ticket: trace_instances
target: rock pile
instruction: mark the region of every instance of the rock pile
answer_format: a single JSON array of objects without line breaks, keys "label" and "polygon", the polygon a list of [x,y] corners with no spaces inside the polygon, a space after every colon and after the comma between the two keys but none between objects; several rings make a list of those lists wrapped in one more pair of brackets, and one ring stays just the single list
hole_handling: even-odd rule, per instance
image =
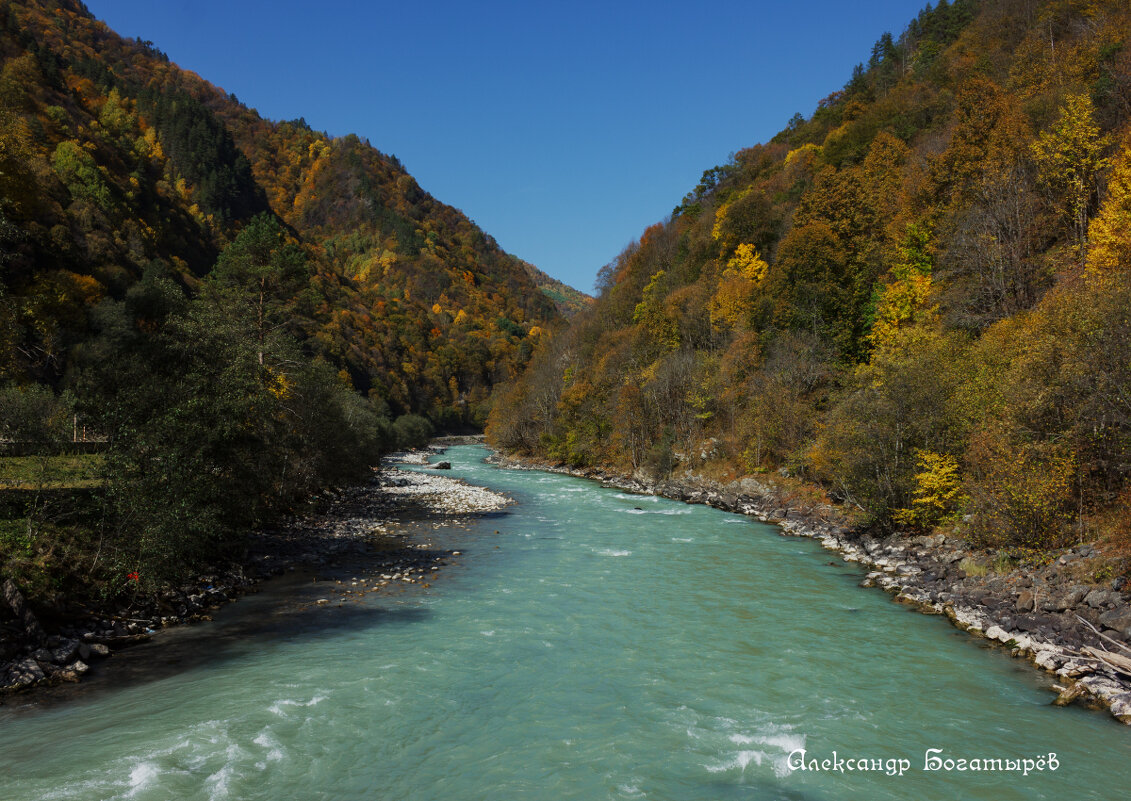
[{"label": "rock pile", "polygon": [[383,495],[397,505],[423,505],[433,512],[451,515],[476,514],[501,509],[513,501],[501,494],[479,487],[471,486],[461,480],[393,468],[384,468],[377,476],[384,491]]}]

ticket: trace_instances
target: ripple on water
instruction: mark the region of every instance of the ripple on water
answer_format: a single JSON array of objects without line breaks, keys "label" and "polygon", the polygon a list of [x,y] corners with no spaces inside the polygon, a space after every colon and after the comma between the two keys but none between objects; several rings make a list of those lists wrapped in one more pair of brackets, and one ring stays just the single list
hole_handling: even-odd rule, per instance
[{"label": "ripple on water", "polygon": [[267,708],[269,712],[286,717],[287,713],[285,710],[290,707],[305,708],[315,706],[328,698],[328,695],[323,694],[319,694],[306,701],[301,701],[293,699],[280,699]]},{"label": "ripple on water", "polygon": [[620,508],[620,512],[633,515],[654,515],[677,516],[694,514],[694,510],[687,508],[673,508],[651,509],[634,508],[630,509]]}]

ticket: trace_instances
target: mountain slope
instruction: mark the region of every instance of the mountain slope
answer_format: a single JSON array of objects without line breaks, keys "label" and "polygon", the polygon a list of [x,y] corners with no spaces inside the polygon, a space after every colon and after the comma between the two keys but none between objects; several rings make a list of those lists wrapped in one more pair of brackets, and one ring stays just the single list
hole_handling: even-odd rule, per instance
[{"label": "mountain slope", "polygon": [[598,303],[542,349],[492,417],[488,434],[501,447],[582,465],[601,464],[665,475],[674,470],[728,475],[780,470],[821,483],[838,498],[861,507],[874,526],[926,530],[961,519],[969,537],[999,544],[1033,546],[1063,543],[1088,530],[1128,543],[1126,494],[1131,438],[1128,305],[1127,171],[1131,168],[1131,9],[1116,0],[959,0],[926,8],[898,38],[885,33],[843,89],[830,94],[807,119],[798,115],[770,142],[740,150],[729,163],[710,169],[665,222],[655,225],[602,272]]},{"label": "mountain slope", "polygon": [[524,262],[525,267],[539,289],[555,303],[559,312],[564,316],[568,318],[592,306],[594,298],[550,276],[533,265]]},{"label": "mountain slope", "polygon": [[300,121],[272,123],[196,75],[179,69],[151,44],[119,38],[75,0],[8,0],[0,5],[0,124],[5,256],[0,274],[6,326],[3,369],[14,380],[61,382],[75,350],[89,334],[86,312],[104,297],[120,298],[155,260],[165,263],[187,288],[209,271],[221,249],[257,214],[270,211],[282,219],[315,260],[318,269],[298,308],[308,350],[340,366],[359,391],[384,400],[393,412],[421,412],[452,425],[480,422],[493,383],[514,376],[541,330],[559,318],[552,299],[538,290],[522,262],[507,254],[460,212],[426,194],[396,160],[354,136],[333,139]]}]

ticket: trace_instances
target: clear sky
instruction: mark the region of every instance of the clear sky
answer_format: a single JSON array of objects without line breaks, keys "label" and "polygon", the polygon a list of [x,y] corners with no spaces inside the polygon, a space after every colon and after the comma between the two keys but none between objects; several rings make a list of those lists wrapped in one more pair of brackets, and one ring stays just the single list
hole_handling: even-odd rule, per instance
[{"label": "clear sky", "polygon": [[122,35],[150,40],[182,68],[191,69],[273,120],[304,117],[311,126],[335,136],[355,132],[383,152],[397,155],[426,191],[465,212],[507,250],[579,289],[590,291],[598,268],[610,261],[647,226],[664,218],[708,168],[726,161],[733,151],[770,139],[796,111],[809,116],[819,99],[844,86],[855,63],[867,60],[873,43],[886,30],[898,35],[927,0],[712,1],[469,0],[465,2],[308,0],[85,0],[91,11]]}]

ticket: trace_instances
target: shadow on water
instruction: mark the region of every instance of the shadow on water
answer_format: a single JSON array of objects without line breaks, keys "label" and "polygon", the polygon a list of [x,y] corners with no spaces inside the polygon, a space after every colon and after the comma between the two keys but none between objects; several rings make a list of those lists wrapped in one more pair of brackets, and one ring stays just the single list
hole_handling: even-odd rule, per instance
[{"label": "shadow on water", "polygon": [[[252,652],[258,654],[282,644],[316,640],[339,631],[360,631],[379,626],[411,625],[428,619],[432,613],[420,607],[396,606],[405,595],[395,591],[378,593],[362,601],[340,598],[332,582],[312,580],[312,575],[293,574],[266,582],[260,590],[218,610],[213,620],[162,630],[147,642],[115,652],[111,658],[93,664],[89,675],[80,683],[41,688],[29,695],[4,698],[5,714],[32,713],[61,704],[96,699],[100,694],[167,678],[203,667],[212,668]],[[330,602],[319,604],[321,598]]]},{"label": "shadow on water", "polygon": [[512,516],[512,511],[508,508],[498,510],[488,511],[479,513],[478,517],[485,519],[494,519]]}]

